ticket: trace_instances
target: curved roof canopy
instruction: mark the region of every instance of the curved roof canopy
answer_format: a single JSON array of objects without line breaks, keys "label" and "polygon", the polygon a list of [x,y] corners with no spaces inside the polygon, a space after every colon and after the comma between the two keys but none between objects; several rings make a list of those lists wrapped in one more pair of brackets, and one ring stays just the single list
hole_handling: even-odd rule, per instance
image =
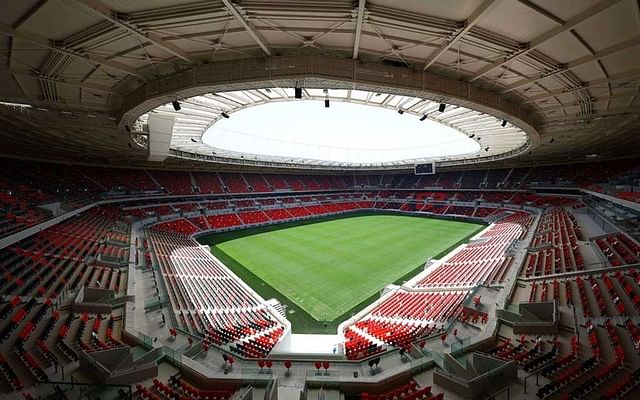
[{"label": "curved roof canopy", "polygon": [[[275,88],[211,93],[178,101],[180,110],[176,110],[173,103],[165,104],[150,112],[175,119],[169,148],[176,151],[198,155],[215,155],[219,158],[240,159],[299,164],[313,166],[354,167],[411,165],[421,162],[474,159],[480,156],[489,157],[511,156],[526,150],[529,142],[524,131],[512,123],[481,112],[458,106],[415,97],[357,90],[302,89],[302,99],[296,99],[294,88]],[[138,129],[149,130],[146,126],[149,116],[148,112],[138,119]],[[324,101],[329,101],[330,108],[325,108]]]},{"label": "curved roof canopy", "polygon": [[[210,0],[23,0],[0,2],[0,56],[0,102],[32,105],[32,109],[16,112],[15,108],[0,105],[2,151],[11,154],[148,166],[149,149],[135,145],[147,139],[124,134],[122,120],[127,104],[134,102],[144,86],[147,95],[174,88],[163,79],[174,76],[174,83],[195,88],[199,75],[189,73],[231,62],[246,78],[229,83],[251,83],[256,72],[262,80],[270,69],[252,69],[246,60],[277,64],[277,75],[269,76],[259,87],[292,87],[295,74],[322,79],[330,63],[320,60],[313,71],[300,64],[290,71],[282,58],[316,56],[355,63],[343,69],[331,70],[331,79],[344,85],[306,87],[354,89],[400,93],[407,86],[398,80],[381,87],[352,86],[361,65],[378,66],[378,73],[365,76],[371,82],[388,78],[384,69],[391,65],[404,70],[406,76],[425,71],[431,88],[440,85],[434,77],[460,82],[458,95],[488,102],[494,111],[507,101],[531,115],[530,125],[539,135],[539,140],[517,158],[519,163],[562,162],[598,153],[603,158],[637,154],[640,150],[637,132],[640,127],[640,3],[636,0],[458,0],[436,1],[410,0]],[[166,160],[165,166],[182,164],[185,159],[173,156]],[[246,88],[209,88],[217,93]],[[139,111],[135,118],[156,107],[159,103]],[[490,94],[472,98],[476,89]],[[207,91],[196,91],[179,99],[200,95]],[[442,84],[440,93],[456,85]],[[271,82],[287,78],[290,83]],[[223,165],[226,159],[212,160]]]}]

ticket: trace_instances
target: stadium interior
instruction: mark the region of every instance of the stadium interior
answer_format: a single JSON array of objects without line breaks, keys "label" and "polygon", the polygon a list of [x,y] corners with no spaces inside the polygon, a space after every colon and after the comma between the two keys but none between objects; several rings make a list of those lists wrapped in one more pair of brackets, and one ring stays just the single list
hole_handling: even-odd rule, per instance
[{"label": "stadium interior", "polygon": [[[281,400],[556,399],[640,399],[640,0],[19,0],[0,4],[0,399]],[[418,138],[405,135],[411,124]]]}]

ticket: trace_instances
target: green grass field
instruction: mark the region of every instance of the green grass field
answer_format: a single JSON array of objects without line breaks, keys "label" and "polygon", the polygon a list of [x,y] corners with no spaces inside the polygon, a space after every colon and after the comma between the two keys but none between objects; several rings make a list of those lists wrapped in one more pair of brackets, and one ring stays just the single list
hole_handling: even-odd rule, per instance
[{"label": "green grass field", "polygon": [[199,241],[212,245],[212,252],[260,294],[267,298],[274,297],[287,305],[294,332],[317,332],[333,328],[347,315],[368,304],[377,297],[380,290],[388,284],[405,280],[419,269],[429,257],[438,257],[482,229],[482,225],[458,221],[396,215],[364,215],[296,225],[288,224],[284,228],[270,227],[212,235]]}]

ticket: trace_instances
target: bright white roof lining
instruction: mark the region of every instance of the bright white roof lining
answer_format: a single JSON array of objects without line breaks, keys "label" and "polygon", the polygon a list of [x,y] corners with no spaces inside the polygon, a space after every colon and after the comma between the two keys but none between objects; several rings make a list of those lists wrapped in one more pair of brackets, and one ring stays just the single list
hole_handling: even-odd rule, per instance
[{"label": "bright white roof lining", "polygon": [[[501,119],[474,110],[448,104],[444,113],[438,112],[439,102],[414,97],[356,90],[331,89],[325,94],[323,89],[303,89],[303,100],[294,99],[294,88],[272,88],[266,89],[207,94],[180,101],[182,109],[176,113],[170,102],[152,111],[176,116],[171,145],[172,149],[194,154],[235,159],[255,160],[263,162],[293,163],[298,164],[352,167],[396,165],[407,165],[419,162],[474,159],[478,157],[496,156],[516,150],[521,151],[527,142],[527,135],[519,128],[509,123],[503,128]],[[366,149],[357,149],[352,146],[328,152],[328,148],[339,148],[333,144],[317,146],[315,151],[302,151],[301,143],[291,142],[288,146],[289,152],[282,157],[264,149],[270,147],[283,147],[281,141],[264,142],[268,137],[259,132],[247,132],[244,128],[239,131],[246,137],[252,136],[263,144],[257,152],[238,151],[226,141],[225,148],[210,145],[211,141],[202,135],[210,128],[222,127],[226,122],[235,121],[247,110],[260,105],[286,101],[305,102],[305,100],[317,100],[315,110],[326,115],[336,110],[340,101],[371,106],[371,110],[377,113],[386,113],[401,120],[411,119],[423,129],[431,120],[457,130],[457,134],[472,137],[474,142],[481,138],[472,151],[465,149],[456,152],[446,151],[406,155],[390,152],[364,155]],[[434,145],[410,146],[415,150],[434,150]],[[322,101],[328,97],[331,102],[331,108],[325,111]],[[391,145],[398,141],[398,133],[389,136]],[[349,152],[358,154],[354,161],[344,157]],[[145,125],[148,114],[140,116],[139,121]],[[231,117],[228,121],[220,115],[224,110]],[[285,123],[292,118],[286,116],[279,118]],[[362,123],[353,127],[353,131],[362,129]],[[426,114],[427,121],[420,122],[419,118]],[[397,113],[398,109],[404,110],[404,116]],[[446,147],[446,141],[441,141],[439,145]]]},{"label": "bright white roof lining", "polygon": [[301,101],[272,103],[256,107],[247,108],[233,114],[232,118],[219,121],[206,132],[202,140],[212,147],[228,151],[256,155],[264,157],[273,156],[289,158],[319,159],[334,162],[361,163],[392,162],[425,157],[454,156],[478,152],[479,145],[460,132],[432,121],[420,121],[410,116],[405,117],[391,110],[374,108],[345,102],[334,102],[328,110],[321,101]]}]

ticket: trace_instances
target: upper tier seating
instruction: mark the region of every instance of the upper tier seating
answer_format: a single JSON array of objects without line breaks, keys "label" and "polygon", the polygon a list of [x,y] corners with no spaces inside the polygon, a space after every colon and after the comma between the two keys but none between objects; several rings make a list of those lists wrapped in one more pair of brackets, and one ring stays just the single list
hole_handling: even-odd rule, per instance
[{"label": "upper tier seating", "polygon": [[147,171],[138,169],[121,169],[108,168],[88,167],[81,170],[92,181],[96,182],[106,191],[119,191],[123,190],[128,192],[145,191],[151,191],[156,192],[161,189],[152,179]]},{"label": "upper tier seating", "polygon": [[263,176],[268,185],[275,191],[287,190],[289,189],[289,185],[283,179],[281,175],[269,174],[264,174]]},{"label": "upper tier seating", "polygon": [[282,175],[282,178],[286,183],[288,187],[295,191],[301,191],[306,190],[306,188],[302,180],[300,180],[297,176],[293,175]]},{"label": "upper tier seating", "polygon": [[542,215],[537,229],[531,244],[531,248],[525,262],[525,276],[548,275],[554,273],[575,271],[584,269],[584,261],[577,244],[581,235],[574,217],[571,212],[562,207],[553,207],[545,210]]},{"label": "upper tier seating", "polygon": [[51,213],[44,209],[34,208],[23,202],[18,201],[15,197],[0,193],[0,237],[7,236],[42,222],[50,217]]},{"label": "upper tier seating", "polygon": [[156,180],[169,194],[176,195],[189,195],[194,193],[190,175],[189,172],[173,171],[162,171],[157,170],[149,172]]},{"label": "upper tier seating", "polygon": [[221,173],[218,175],[229,193],[245,193],[250,192],[249,188],[246,182],[241,174]]},{"label": "upper tier seating", "polygon": [[86,176],[83,172],[92,169],[83,167],[58,164],[18,160],[0,159],[0,192],[11,195],[33,206],[54,201],[63,201],[69,203],[79,200],[85,201],[95,199],[104,188]]},{"label": "upper tier seating", "polygon": [[597,246],[607,258],[612,266],[619,266],[627,264],[631,264],[640,262],[640,245],[623,233],[619,233],[597,238],[596,241]]},{"label": "upper tier seating", "polygon": [[485,180],[481,186],[481,188],[488,189],[500,189],[503,185],[505,180],[509,175],[511,171],[510,169],[499,169],[495,170],[488,170]]},{"label": "upper tier seating", "polygon": [[[570,185],[593,188],[597,186],[604,192],[616,195],[617,186],[628,188],[638,183],[638,160],[627,160],[585,163],[580,165],[524,168],[490,170],[450,171],[425,176],[405,175],[366,175],[320,176],[237,173],[191,172],[123,168],[81,167],[2,159],[0,163],[0,211],[0,236],[6,236],[49,218],[51,214],[36,207],[44,203],[62,200],[68,206],[75,208],[103,197],[142,196],[165,189],[169,195],[177,195],[261,192],[281,191],[323,190],[378,186],[383,189],[406,188],[493,189],[527,188],[531,182],[565,186]],[[548,205],[566,205],[570,200],[519,192],[467,193],[434,192],[430,195],[420,194],[414,198],[420,203],[426,196],[435,201],[445,201],[452,199],[471,201],[480,198],[487,202],[507,201],[514,205],[530,204],[541,207]],[[405,205],[388,201],[378,208],[413,210],[443,214],[461,211],[465,215],[474,215],[459,209],[450,210],[444,205]],[[617,195],[637,202],[637,191],[624,190]],[[624,184],[611,186],[596,184],[607,180]],[[397,193],[395,199],[406,199],[407,193]],[[485,214],[473,212],[480,217]]]},{"label": "upper tier seating", "polygon": [[253,190],[253,192],[271,192],[272,190],[264,179],[261,174],[249,174],[245,173],[243,175],[246,181],[250,186]]},{"label": "upper tier seating", "polygon": [[191,172],[192,175],[195,181],[200,193],[205,194],[209,194],[224,193],[223,186],[217,173],[213,172]]},{"label": "upper tier seating", "polygon": [[480,188],[483,182],[485,176],[487,172],[486,170],[474,170],[476,171],[470,170],[472,171],[464,171],[460,181],[460,187],[468,188],[471,189]]}]

